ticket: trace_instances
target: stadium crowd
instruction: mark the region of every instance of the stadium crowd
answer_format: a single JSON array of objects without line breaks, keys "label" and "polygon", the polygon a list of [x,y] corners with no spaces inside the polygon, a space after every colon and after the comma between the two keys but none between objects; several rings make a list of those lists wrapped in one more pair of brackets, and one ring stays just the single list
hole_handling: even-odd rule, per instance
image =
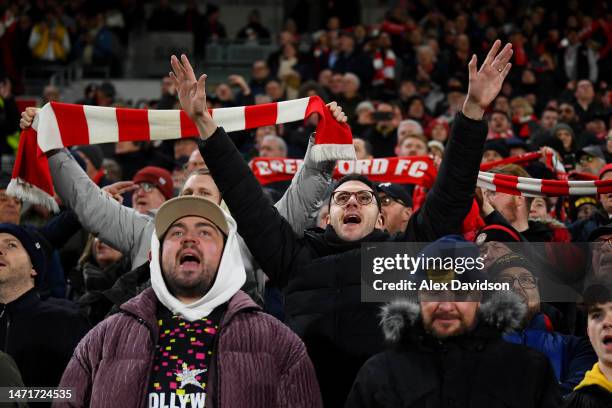
[{"label": "stadium crowd", "polygon": [[[0,386],[65,386],[74,389],[74,400],[56,406],[405,407],[612,407],[612,193],[582,195],[580,190],[531,198],[514,189],[476,187],[479,171],[535,179],[593,182],[612,179],[612,12],[606,2],[442,2],[399,1],[378,24],[364,26],[341,3],[314,33],[295,11],[279,33],[269,32],[256,9],[236,37],[246,41],[278,41],[279,48],[266,59],[253,62],[249,78],[234,73],[215,85],[194,74],[205,69],[184,56],[169,56],[169,75],[161,79],[159,98],[130,106],[131,98],[110,82],[90,83],[80,101],[65,101],[56,87],[47,86],[40,100],[109,107],[134,107],[155,110],[182,109],[195,125],[200,138],[81,145],[45,151],[60,213],[9,193],[10,171],[4,168],[0,178]],[[93,6],[87,2],[1,1],[0,44],[0,150],[4,163],[16,159],[21,131],[32,128],[38,109],[31,107],[20,113],[16,100],[24,89],[21,73],[26,66],[77,62],[107,65],[120,75],[129,33],[142,26],[151,31],[193,31],[195,49],[228,35],[221,21],[223,7],[209,4],[203,14],[191,0],[179,12],[169,1],[156,1],[145,21],[143,2],[126,0]],[[361,302],[361,243],[423,242],[425,253],[440,254],[448,244],[486,254],[488,275],[513,289],[506,294],[452,293],[451,300],[425,297],[387,303]],[[317,160],[315,132],[322,115],[350,127],[357,160],[412,158],[431,163],[435,181],[374,182],[364,174],[336,175],[333,161]],[[227,133],[206,110],[278,102],[314,96],[324,99],[327,112],[298,121]],[[255,160],[300,159],[304,163],[281,181],[268,182],[253,174]],[[576,302],[548,302],[538,269],[582,294]]]}]

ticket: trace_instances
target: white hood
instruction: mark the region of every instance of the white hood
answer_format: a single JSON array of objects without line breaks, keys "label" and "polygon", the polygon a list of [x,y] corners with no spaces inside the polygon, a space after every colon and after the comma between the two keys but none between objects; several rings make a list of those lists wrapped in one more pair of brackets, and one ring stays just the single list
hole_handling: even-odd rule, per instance
[{"label": "white hood", "polygon": [[160,243],[155,232],[151,236],[151,255],[150,268],[152,288],[160,302],[175,314],[180,316],[189,321],[194,321],[207,316],[218,306],[226,302],[239,291],[246,281],[246,274],[238,241],[237,226],[235,221],[227,212],[223,211],[229,227],[229,232],[222,255],[216,278],[212,287],[203,297],[191,304],[185,304],[172,295],[166,286],[162,273],[160,263]]}]

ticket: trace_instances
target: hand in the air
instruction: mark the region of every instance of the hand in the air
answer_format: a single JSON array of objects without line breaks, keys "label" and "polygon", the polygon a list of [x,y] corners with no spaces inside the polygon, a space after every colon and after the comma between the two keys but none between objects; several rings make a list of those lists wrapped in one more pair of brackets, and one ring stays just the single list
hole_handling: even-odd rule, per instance
[{"label": "hand in the air", "polygon": [[469,79],[468,94],[465,101],[463,109],[463,113],[467,116],[473,119],[482,119],[485,110],[500,92],[504,80],[510,71],[511,67],[510,60],[513,54],[512,45],[508,42],[500,52],[501,40],[496,40],[478,71],[477,68],[477,58],[474,53],[468,65],[469,75]]},{"label": "hand in the air", "polygon": [[21,114],[20,125],[21,129],[25,130],[26,129],[32,126],[32,123],[35,117],[35,116],[39,109],[35,107],[27,107]]},{"label": "hand in the air", "polygon": [[207,75],[203,73],[197,80],[194,71],[187,57],[182,54],[180,61],[174,54],[171,58],[172,71],[169,75],[173,81],[177,91],[179,100],[182,108],[194,122],[198,128],[202,137],[206,138],[212,135],[217,127],[207,109],[205,88]]}]

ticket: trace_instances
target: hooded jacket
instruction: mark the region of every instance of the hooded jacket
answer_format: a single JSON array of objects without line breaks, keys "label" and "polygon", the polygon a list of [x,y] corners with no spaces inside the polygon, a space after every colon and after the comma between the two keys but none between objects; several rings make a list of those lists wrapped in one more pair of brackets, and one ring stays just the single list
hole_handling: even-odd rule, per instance
[{"label": "hooded jacket", "polygon": [[239,231],[253,254],[274,285],[284,288],[286,322],[305,342],[317,373],[325,405],[332,407],[342,406],[357,372],[367,359],[383,349],[383,339],[378,327],[378,313],[380,304],[361,302],[361,246],[363,242],[433,241],[443,236],[460,232],[463,220],[472,206],[487,125],[485,121],[475,121],[459,113],[456,117],[443,161],[434,184],[421,208],[412,216],[405,232],[394,237],[377,228],[359,241],[348,242],[339,238],[329,224],[326,230],[316,229],[298,235],[269,203],[257,181],[230,139],[221,127],[205,142],[200,150],[228,207],[238,223]]},{"label": "hooded jacket", "polygon": [[361,369],[347,399],[345,407],[381,407],[426,408],[449,407],[494,408],[498,407],[525,408],[550,408],[560,406],[561,399],[553,371],[545,356],[527,347],[508,343],[501,339],[502,332],[517,327],[526,309],[513,294],[498,294],[479,306],[476,327],[468,333],[444,339],[436,338],[424,330],[419,304],[407,301],[396,301],[385,306],[382,311],[381,324],[385,337],[390,344],[390,349],[371,358]]},{"label": "hooded jacket", "polygon": [[239,290],[246,278],[238,246],[235,220],[226,215],[230,229],[213,287],[199,300],[189,305],[182,304],[168,291],[159,265],[159,243],[154,233],[151,240],[152,248],[151,276],[152,286],[120,307],[120,312],[102,321],[80,342],[62,378],[61,385],[75,389],[75,402],[54,405],[76,407],[145,407],[148,396],[150,374],[154,360],[159,331],[157,320],[157,311],[161,303],[173,312],[187,320],[194,320],[207,315],[220,305],[227,305],[216,336],[206,392],[206,407],[262,407],[321,407],[320,394],[313,367],[303,343],[285,326],[274,318],[266,314],[245,294]]}]

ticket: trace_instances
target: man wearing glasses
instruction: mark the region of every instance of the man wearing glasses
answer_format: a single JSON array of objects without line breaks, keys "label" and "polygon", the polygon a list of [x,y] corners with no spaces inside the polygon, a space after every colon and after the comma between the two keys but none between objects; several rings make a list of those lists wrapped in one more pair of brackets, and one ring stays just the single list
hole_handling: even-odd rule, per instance
[{"label": "man wearing glasses", "polygon": [[392,235],[405,231],[409,221],[413,213],[413,205],[412,198],[406,187],[399,184],[391,183],[381,183],[377,186],[378,194],[381,204],[381,209],[383,217],[383,228]]},{"label": "man wearing glasses", "polygon": [[379,303],[361,303],[361,244],[367,242],[408,241],[434,241],[442,236],[460,232],[463,219],[471,208],[487,127],[483,118],[485,110],[497,95],[510,69],[511,43],[501,49],[501,41],[496,41],[479,70],[475,55],[469,63],[469,90],[462,111],[456,116],[444,159],[440,167],[437,179],[420,210],[411,218],[405,231],[394,237],[383,231],[381,204],[374,185],[365,176],[347,175],[334,184],[327,217],[327,228],[323,231],[307,231],[300,237],[269,203],[259,184],[224,130],[218,127],[206,108],[204,74],[198,81],[186,56],[172,57],[172,77],[175,81],[182,108],[195,123],[204,141],[201,152],[220,191],[237,222],[245,242],[274,285],[285,288],[285,308],[286,322],[304,341],[316,370],[325,406],[334,407],[342,406],[359,369],[370,356],[382,350],[384,341],[378,327]]},{"label": "man wearing glasses", "polygon": [[134,209],[141,214],[146,214],[153,210],[157,209],[166,201],[173,197],[173,184],[172,175],[166,170],[162,168],[154,166],[148,166],[135,173],[133,180],[134,185],[133,187],[134,191],[132,199]]},{"label": "man wearing glasses", "polygon": [[592,252],[591,253],[592,278],[598,280],[611,277],[612,275],[612,224],[608,224],[595,229],[590,235],[588,241],[593,243],[591,245]]},{"label": "man wearing glasses", "polygon": [[577,169],[580,172],[587,173],[598,177],[600,171],[606,164],[604,153],[600,147],[601,146],[591,145],[583,148],[580,153]]},{"label": "man wearing glasses", "polygon": [[509,253],[497,259],[488,270],[489,275],[501,283],[507,283],[512,290],[526,307],[527,312],[520,328],[510,333],[504,334],[503,338],[508,342],[527,346],[539,351],[547,356],[552,366],[563,395],[569,394],[582,379],[586,371],[591,368],[596,359],[594,352],[586,338],[562,334],[555,331],[550,318],[541,311],[541,302],[537,278],[534,275],[534,267],[528,259],[518,253]]}]

